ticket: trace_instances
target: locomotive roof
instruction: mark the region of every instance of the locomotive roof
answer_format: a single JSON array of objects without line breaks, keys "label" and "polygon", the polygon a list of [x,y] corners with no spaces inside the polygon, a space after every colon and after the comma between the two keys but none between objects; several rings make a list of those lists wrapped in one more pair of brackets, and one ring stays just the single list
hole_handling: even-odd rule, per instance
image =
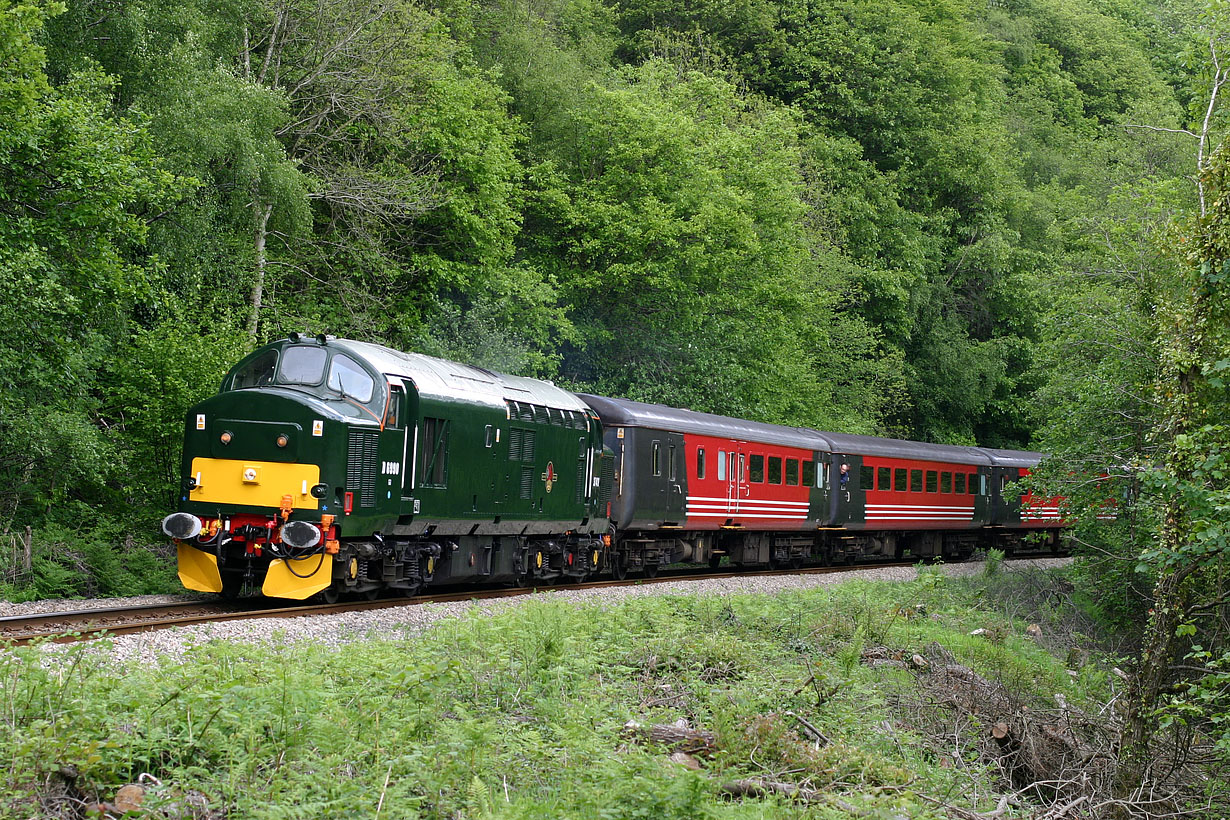
[{"label": "locomotive roof", "polygon": [[703,435],[797,447],[813,450],[830,450],[829,444],[822,434],[808,429],[768,424],[659,405],[582,393],[578,394],[599,416],[605,427],[640,427]]},{"label": "locomotive roof", "polygon": [[472,366],[415,353],[407,353],[371,343],[340,339],[328,341],[328,345],[344,349],[387,376],[409,380],[421,396],[481,404],[503,409],[507,400],[536,404],[559,409],[585,411],[589,409],[575,395],[556,386],[549,382],[499,373]]}]

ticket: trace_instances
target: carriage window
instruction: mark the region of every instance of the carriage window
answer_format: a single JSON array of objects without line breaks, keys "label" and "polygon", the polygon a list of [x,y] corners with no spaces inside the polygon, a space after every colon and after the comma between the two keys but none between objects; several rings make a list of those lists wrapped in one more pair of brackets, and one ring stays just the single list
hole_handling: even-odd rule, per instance
[{"label": "carriage window", "polygon": [[320,383],[323,377],[327,354],[324,348],[313,346],[294,346],[284,349],[279,376],[279,382],[289,384],[315,385]]},{"label": "carriage window", "polygon": [[962,473],[955,473],[953,477],[954,479],[954,492],[958,494],[966,494],[966,474]]},{"label": "carriage window", "polygon": [[937,491],[937,471],[926,471],[926,492],[933,493]]},{"label": "carriage window", "polygon": [[868,490],[873,489],[874,481],[874,470],[871,466],[865,465],[861,465],[859,472],[859,489]]},{"label": "carriage window", "polygon": [[768,457],[768,481],[772,484],[782,484],[782,457]]},{"label": "carriage window", "polygon": [[242,367],[234,376],[231,389],[241,389],[265,385],[272,382],[275,367],[277,363],[278,355],[276,350],[269,350],[257,357]]},{"label": "carriage window", "polygon": [[786,459],[786,485],[797,486],[799,483],[799,459]]},{"label": "carriage window", "polygon": [[698,448],[697,452],[696,467],[696,474],[698,479],[705,479],[705,452],[704,448]]},{"label": "carriage window", "polygon": [[360,365],[346,355],[336,354],[333,358],[328,380],[328,387],[333,390],[362,402],[367,402],[372,399],[375,385],[374,381]]},{"label": "carriage window", "polygon": [[816,482],[817,475],[815,467],[815,462],[810,460],[804,460],[802,463],[802,482],[803,486],[812,487]]},{"label": "carriage window", "polygon": [[940,473],[940,493],[952,493],[952,473],[945,471]]},{"label": "carriage window", "polygon": [[907,491],[907,468],[898,468],[894,470],[894,488],[896,491],[903,492]]},{"label": "carriage window", "polygon": [[885,467],[881,467],[877,469],[877,489],[882,490],[891,490],[891,468]]},{"label": "carriage window", "polygon": [[717,477],[719,481],[726,481],[726,452],[719,449],[717,461]]},{"label": "carriage window", "polygon": [[652,474],[655,476],[661,476],[660,454],[661,444],[657,441],[652,442]]},{"label": "carriage window", "polygon": [[668,479],[673,482],[677,480],[676,461],[676,447],[673,443],[668,446]]},{"label": "carriage window", "polygon": [[830,464],[829,462],[823,462],[821,474],[820,473],[818,486],[821,488],[831,485]]},{"label": "carriage window", "polygon": [[968,494],[975,495],[979,494],[979,486],[981,477],[977,474],[970,474],[968,478]]},{"label": "carriage window", "polygon": [[754,483],[764,483],[765,461],[765,455],[750,455],[748,464],[749,480]]},{"label": "carriage window", "polygon": [[922,492],[923,488],[923,479],[922,470],[910,470],[910,481],[909,492]]}]

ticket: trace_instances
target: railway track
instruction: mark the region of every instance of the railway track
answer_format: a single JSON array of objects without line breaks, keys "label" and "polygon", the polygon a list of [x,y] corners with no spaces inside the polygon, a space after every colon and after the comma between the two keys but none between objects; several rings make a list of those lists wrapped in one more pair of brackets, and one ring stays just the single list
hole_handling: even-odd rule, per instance
[{"label": "railway track", "polygon": [[513,597],[553,591],[595,589],[663,583],[694,579],[712,579],[853,572],[891,567],[914,566],[916,562],[893,562],[855,566],[728,572],[687,570],[645,578],[585,582],[576,584],[486,589],[463,588],[407,598],[394,598],[285,606],[270,603],[267,599],[226,602],[209,601],[79,610],[0,617],[0,645],[26,645],[38,641],[67,643],[107,636],[139,633],[169,628],[232,620],[299,617],[412,606],[424,604]]}]

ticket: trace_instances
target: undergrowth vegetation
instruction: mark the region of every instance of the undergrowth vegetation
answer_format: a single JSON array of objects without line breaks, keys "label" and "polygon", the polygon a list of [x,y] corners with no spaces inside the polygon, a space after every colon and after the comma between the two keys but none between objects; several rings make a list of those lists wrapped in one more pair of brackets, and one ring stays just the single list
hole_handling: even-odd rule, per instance
[{"label": "undergrowth vegetation", "polygon": [[20,601],[81,597],[109,597],[182,592],[176,573],[173,546],[167,543],[147,544],[136,542],[118,523],[102,522],[90,527],[69,527],[52,524],[20,534],[0,533],[0,601]]},{"label": "undergrowth vegetation", "polygon": [[[926,570],[911,584],[859,583],[773,596],[631,598],[615,605],[575,605],[543,596],[391,639],[356,640],[339,649],[272,638],[266,646],[211,642],[156,665],[119,663],[103,644],[11,649],[0,655],[0,745],[10,752],[0,775],[0,817],[78,817],[128,783],[146,785],[144,810],[170,817],[670,818],[838,817],[853,809],[872,817],[943,817],[945,804],[980,811],[993,810],[995,796],[1013,789],[976,749],[987,728],[965,714],[968,732],[956,743],[931,731],[952,709],[927,694],[925,679],[941,662],[1007,693],[1021,706],[1052,706],[1057,693],[1076,709],[1106,702],[1115,681],[1092,668],[1072,671],[1024,633],[1025,624],[977,605],[977,587]],[[670,726],[712,738],[684,755],[649,740],[639,727]]]}]

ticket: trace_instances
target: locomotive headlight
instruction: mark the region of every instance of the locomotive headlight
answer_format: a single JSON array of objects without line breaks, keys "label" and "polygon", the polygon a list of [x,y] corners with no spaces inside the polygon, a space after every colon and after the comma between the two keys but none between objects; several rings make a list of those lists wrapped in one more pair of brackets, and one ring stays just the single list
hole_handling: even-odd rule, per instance
[{"label": "locomotive headlight", "polygon": [[221,433],[220,438],[221,443],[225,445],[229,444],[233,439],[233,433],[229,431],[225,431]]},{"label": "locomotive headlight", "polygon": [[161,526],[163,532],[169,537],[179,540],[184,540],[195,538],[202,530],[202,522],[196,516],[183,512],[176,512],[163,519]]},{"label": "locomotive headlight", "polygon": [[284,448],[288,445],[289,441],[289,436],[284,433],[277,435],[276,443],[279,448]]},{"label": "locomotive headlight", "polygon": [[317,499],[324,499],[328,493],[328,484],[321,483],[313,486],[310,491],[311,496]]},{"label": "locomotive headlight", "polygon": [[306,521],[290,521],[283,525],[280,532],[283,543],[295,548],[307,548],[319,543],[322,537],[321,530],[316,526]]}]

